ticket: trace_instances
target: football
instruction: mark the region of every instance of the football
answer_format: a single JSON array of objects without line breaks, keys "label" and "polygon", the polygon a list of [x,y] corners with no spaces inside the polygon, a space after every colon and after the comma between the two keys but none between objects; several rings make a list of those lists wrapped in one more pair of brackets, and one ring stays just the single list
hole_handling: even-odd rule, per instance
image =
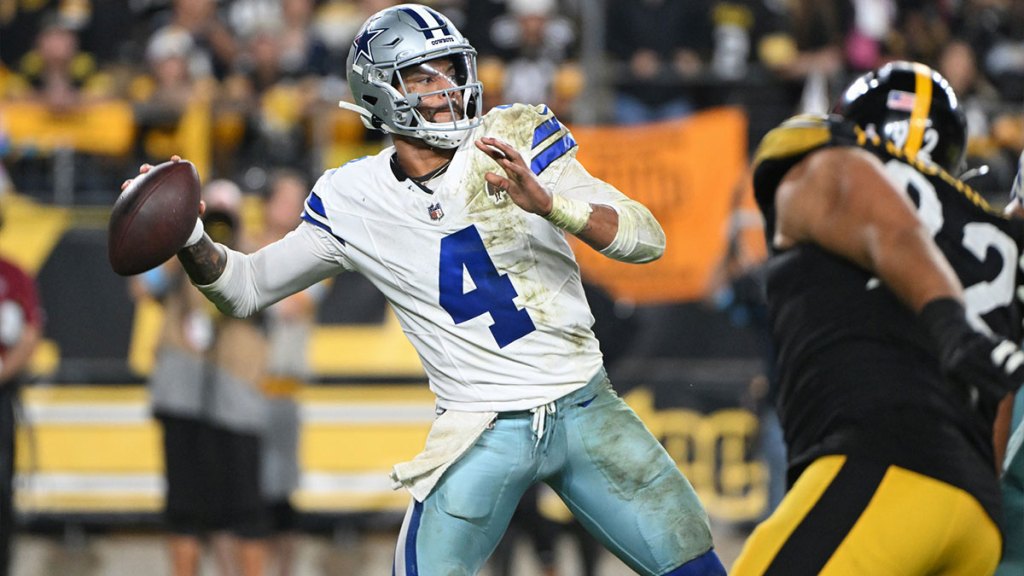
[{"label": "football", "polygon": [[185,244],[194,228],[198,217],[201,194],[201,183],[195,166],[189,161],[171,161],[154,166],[147,172],[136,177],[116,200],[111,212],[108,228],[108,257],[112,268],[118,275],[129,276],[145,272],[167,261]]}]

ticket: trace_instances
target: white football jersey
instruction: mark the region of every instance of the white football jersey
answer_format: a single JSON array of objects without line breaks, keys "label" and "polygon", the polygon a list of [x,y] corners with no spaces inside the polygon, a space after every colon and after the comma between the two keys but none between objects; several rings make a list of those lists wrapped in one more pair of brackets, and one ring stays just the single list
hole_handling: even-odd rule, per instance
[{"label": "white football jersey", "polygon": [[547,403],[583,386],[601,367],[602,357],[592,329],[593,317],[583,291],[579,267],[562,231],[541,217],[522,210],[505,195],[496,198],[488,193],[484,173],[504,171],[473,144],[483,136],[499,137],[519,150],[545,187],[557,193],[559,177],[575,157],[577,146],[570,133],[545,106],[515,105],[492,110],[460,146],[446,172],[421,187],[392,168],[393,147],[324,173],[307,199],[303,219],[331,233],[342,245],[344,267],[363,274],[385,294],[418,354],[440,407],[470,411],[503,411],[528,409]]}]

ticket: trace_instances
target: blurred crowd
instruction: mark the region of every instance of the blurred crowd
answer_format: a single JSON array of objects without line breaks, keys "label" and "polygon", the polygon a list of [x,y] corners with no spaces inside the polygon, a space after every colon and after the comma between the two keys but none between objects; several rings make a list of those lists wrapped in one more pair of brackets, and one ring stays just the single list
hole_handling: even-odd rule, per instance
[{"label": "blurred crowd", "polygon": [[[106,196],[77,195],[78,201],[111,202],[120,180],[139,161],[160,161],[177,152],[196,161],[204,177],[234,178],[247,191],[263,190],[273,169],[290,168],[312,177],[325,167],[362,155],[380,143],[380,136],[366,131],[355,115],[337,109],[336,101],[347,98],[343,66],[355,31],[368,15],[396,2],[379,0],[0,0],[0,154],[5,160],[7,186],[44,196],[56,186],[60,166],[74,170],[73,187],[106,191]],[[890,59],[918,60],[941,70],[964,101],[970,122],[970,160],[978,188],[1006,189],[1024,141],[1020,108],[1024,97],[1024,2],[1009,0],[615,0],[435,0],[427,3],[449,16],[477,48],[487,107],[511,102],[548,103],[564,121],[631,124],[685,116],[701,109],[724,104],[744,106],[750,116],[750,146],[774,124],[797,111],[826,112],[838,88],[854,75]],[[53,125],[80,127],[81,134],[41,140]],[[62,164],[53,156],[63,145],[77,152]]]}]

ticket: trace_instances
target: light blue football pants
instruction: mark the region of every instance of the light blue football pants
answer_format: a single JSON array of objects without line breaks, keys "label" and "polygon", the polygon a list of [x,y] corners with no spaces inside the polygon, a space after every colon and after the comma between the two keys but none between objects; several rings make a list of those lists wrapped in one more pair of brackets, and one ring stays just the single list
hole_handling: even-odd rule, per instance
[{"label": "light blue football pants", "polygon": [[639,574],[650,576],[726,575],[713,549],[707,515],[693,488],[658,441],[612,388],[603,370],[583,388],[554,402],[554,411],[546,411],[543,434],[535,434],[534,412],[502,413],[465,454],[445,472],[436,488],[421,504],[413,500],[405,518],[396,551],[394,576],[468,576],[477,574],[499,542],[524,491],[539,480],[551,486],[590,533]]},{"label": "light blue football pants", "polygon": [[1001,480],[1003,504],[1003,532],[1004,538],[1003,557],[996,571],[996,576],[1024,576],[1024,445],[1024,395],[1024,391],[1019,391],[1016,396],[1013,413],[1012,432],[1007,449],[1005,467]]}]

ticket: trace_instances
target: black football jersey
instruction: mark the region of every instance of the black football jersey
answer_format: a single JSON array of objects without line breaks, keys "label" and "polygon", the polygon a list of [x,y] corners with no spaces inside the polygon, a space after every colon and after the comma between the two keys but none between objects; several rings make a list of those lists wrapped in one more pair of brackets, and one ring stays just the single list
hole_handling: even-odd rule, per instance
[{"label": "black football jersey", "polygon": [[[973,493],[996,519],[999,493],[994,468],[991,432],[995,404],[973,401],[969,392],[943,380],[935,346],[914,314],[871,272],[807,242],[783,251],[773,251],[766,268],[767,299],[778,358],[779,390],[778,403],[788,445],[792,480],[812,460],[826,454],[848,454],[876,458],[946,481]],[[889,177],[911,198],[921,219],[964,284],[967,308],[994,331],[1017,342],[1021,335],[1021,250],[1024,245],[1024,221],[1009,219],[990,208],[973,189],[937,167],[905,158],[899,150],[837,117],[797,116],[766,135],[755,156],[754,178],[755,196],[764,215],[769,245],[774,234],[776,188],[788,170],[809,154],[826,147],[853,146],[869,150],[881,160]],[[873,190],[859,190],[855,193],[872,194]]]}]

